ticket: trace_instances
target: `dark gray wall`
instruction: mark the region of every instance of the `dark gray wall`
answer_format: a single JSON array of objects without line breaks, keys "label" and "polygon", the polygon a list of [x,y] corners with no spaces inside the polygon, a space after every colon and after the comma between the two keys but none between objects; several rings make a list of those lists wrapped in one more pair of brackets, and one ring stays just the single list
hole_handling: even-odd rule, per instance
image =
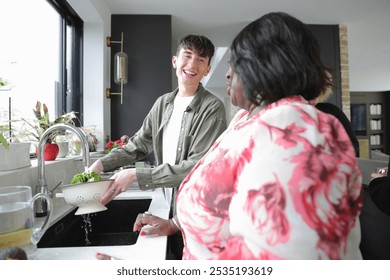
[{"label": "dark gray wall", "polygon": [[[171,43],[171,16],[167,15],[112,15],[111,20],[111,37],[113,41],[120,41],[122,31],[124,34],[124,51],[128,56],[129,65],[128,70],[128,82],[124,87],[123,105],[120,104],[120,96],[115,95],[111,97],[111,136],[112,140],[116,140],[125,134],[131,136],[141,127],[143,120],[157,98],[161,95],[172,90],[172,67],[171,60],[172,56]],[[111,92],[120,92],[120,85],[114,84],[113,70],[113,62],[111,67]],[[111,61],[114,62],[114,54],[120,51],[120,44],[113,44],[111,47]]]}]

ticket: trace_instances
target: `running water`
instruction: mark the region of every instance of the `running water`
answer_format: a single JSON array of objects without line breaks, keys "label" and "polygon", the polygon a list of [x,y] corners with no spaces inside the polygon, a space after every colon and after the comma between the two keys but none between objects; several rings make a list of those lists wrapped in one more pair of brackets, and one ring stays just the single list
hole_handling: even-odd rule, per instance
[{"label": "running water", "polygon": [[85,238],[86,246],[87,246],[91,245],[91,241],[89,239],[89,232],[92,232],[92,223],[90,214],[84,214],[82,215],[81,215],[83,219],[84,224],[85,225],[81,227],[84,228],[85,234]]}]

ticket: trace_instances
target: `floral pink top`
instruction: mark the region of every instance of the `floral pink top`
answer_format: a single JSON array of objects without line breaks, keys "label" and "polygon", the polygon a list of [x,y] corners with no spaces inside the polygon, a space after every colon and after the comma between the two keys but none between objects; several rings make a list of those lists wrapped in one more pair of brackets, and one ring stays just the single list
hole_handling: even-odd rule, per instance
[{"label": "floral pink top", "polygon": [[177,213],[181,225],[185,245],[182,259],[362,259],[359,249],[360,237],[360,227],[358,217],[362,204],[362,181],[355,155],[354,149],[344,129],[337,119],[316,109],[299,96],[294,96],[279,101],[268,106],[247,121],[248,112],[242,110],[237,113],[227,129],[217,140],[182,183],[177,198]]}]

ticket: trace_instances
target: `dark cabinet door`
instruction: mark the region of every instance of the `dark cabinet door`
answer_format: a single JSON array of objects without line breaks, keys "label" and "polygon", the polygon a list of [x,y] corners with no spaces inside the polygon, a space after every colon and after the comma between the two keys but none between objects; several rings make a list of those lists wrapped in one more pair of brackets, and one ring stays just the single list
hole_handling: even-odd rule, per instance
[{"label": "dark cabinet door", "polygon": [[[128,55],[128,82],[124,86],[123,104],[121,104],[120,96],[116,95],[111,96],[111,139],[116,140],[125,134],[131,136],[138,131],[142,124],[143,120],[157,98],[164,93],[172,91],[172,66],[171,61],[172,55],[171,16],[167,15],[112,15],[111,30],[111,39],[114,41],[120,41],[122,31],[124,35],[123,51]],[[112,44],[111,49],[111,92],[120,92],[120,85],[114,83],[114,79],[113,75],[114,71],[114,55],[120,51],[120,44]]]}]

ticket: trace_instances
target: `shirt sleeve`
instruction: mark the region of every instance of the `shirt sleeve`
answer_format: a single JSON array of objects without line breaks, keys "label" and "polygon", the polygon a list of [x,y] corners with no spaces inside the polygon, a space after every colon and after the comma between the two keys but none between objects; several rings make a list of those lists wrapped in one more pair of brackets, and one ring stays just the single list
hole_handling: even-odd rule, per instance
[{"label": "shirt sleeve", "polygon": [[130,138],[128,143],[124,146],[111,150],[109,154],[106,155],[100,159],[103,165],[105,171],[112,170],[117,168],[123,166],[135,163],[136,161],[140,161],[147,157],[147,155],[153,151],[153,145],[152,124],[152,120],[157,109],[159,100],[156,102],[149,113],[144,119],[142,127]]}]

